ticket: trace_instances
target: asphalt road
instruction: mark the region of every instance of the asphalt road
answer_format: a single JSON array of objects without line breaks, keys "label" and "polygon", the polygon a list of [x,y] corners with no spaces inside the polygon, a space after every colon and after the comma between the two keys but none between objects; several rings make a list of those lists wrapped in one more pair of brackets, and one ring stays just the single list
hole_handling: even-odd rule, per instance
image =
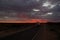
[{"label": "asphalt road", "polygon": [[[50,22],[49,24],[41,24],[41,25],[37,25],[37,24],[29,24],[27,25],[25,24],[25,25],[22,25],[22,24],[17,24],[17,25],[15,24],[15,27],[13,27],[14,25],[12,26],[10,25],[10,27],[9,27],[11,29],[12,28],[12,29],[19,29],[20,28],[21,29],[22,28],[34,27],[30,29],[27,29],[28,30],[22,31],[22,32],[17,32],[15,31],[16,32],[10,35],[7,35],[8,36],[0,37],[0,40],[60,40],[60,27],[59,26],[60,26],[60,24],[57,23],[53,23],[51,24]],[[12,31],[10,32],[11,33]],[[8,33],[8,34],[10,34]],[[18,26],[17,25],[18,25]],[[13,31],[14,32],[14,31]],[[0,36],[1,36],[1,35]]]}]

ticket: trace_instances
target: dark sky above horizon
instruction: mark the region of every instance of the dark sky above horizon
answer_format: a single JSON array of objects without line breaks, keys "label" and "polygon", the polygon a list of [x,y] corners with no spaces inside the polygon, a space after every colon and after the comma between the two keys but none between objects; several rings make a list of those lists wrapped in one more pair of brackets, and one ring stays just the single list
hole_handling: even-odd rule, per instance
[{"label": "dark sky above horizon", "polygon": [[[30,11],[28,12],[34,11],[32,9],[36,8],[34,9],[39,8],[40,9],[40,13],[45,14],[49,12],[52,12],[54,14],[52,15],[44,18],[50,19],[48,18],[53,19],[55,20],[56,19],[60,19],[59,16],[60,18],[60,0],[48,0],[50,2],[52,2],[50,3],[55,5],[56,4],[56,6],[55,6],[51,9],[49,9],[46,7],[44,7],[42,6],[45,1],[46,3],[47,0],[0,0],[0,11],[4,10],[3,11],[9,10],[13,10],[21,12],[25,12]],[[42,17],[37,15],[38,16],[33,15],[35,16],[33,17]],[[47,8],[48,9],[46,9],[46,8]],[[43,10],[44,10],[44,11],[43,12]]]}]

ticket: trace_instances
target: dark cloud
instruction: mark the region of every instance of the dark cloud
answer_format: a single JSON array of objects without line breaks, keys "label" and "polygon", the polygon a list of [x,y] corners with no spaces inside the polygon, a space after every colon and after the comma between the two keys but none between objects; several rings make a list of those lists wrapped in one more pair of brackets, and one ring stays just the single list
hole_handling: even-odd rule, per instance
[{"label": "dark cloud", "polygon": [[[38,2],[35,0],[0,0],[0,11],[5,11],[13,10],[13,12],[17,12],[15,11],[22,12],[27,12],[25,13],[29,15],[30,16],[32,17],[30,18],[44,18],[45,20],[45,18],[49,20],[56,20],[60,19],[59,16],[60,18],[60,5],[58,5],[60,2],[60,0],[48,0],[50,2],[53,4],[57,4],[55,7],[49,10],[48,8],[42,7],[42,4],[47,1],[47,0],[41,0]],[[36,12],[37,15],[36,15],[31,16],[31,13],[33,13],[31,12],[36,13],[31,10],[34,8],[40,8],[40,12]],[[45,17],[44,16],[42,17],[43,16],[39,16],[38,17],[39,13],[44,15],[45,14],[49,12],[52,12],[53,14],[53,15]],[[5,13],[4,13],[5,16],[7,14]],[[10,12],[11,12],[12,11],[10,11]],[[30,14],[28,14],[28,13],[29,13]],[[11,13],[11,15],[12,15],[12,14]],[[2,14],[2,15],[3,15],[3,14]]]},{"label": "dark cloud", "polygon": [[60,12],[60,5],[58,3],[53,9],[52,7],[52,11],[56,12]]},{"label": "dark cloud", "polygon": [[27,11],[29,8],[29,10],[36,7],[37,5],[38,7],[38,2],[37,4],[36,0],[0,0],[0,8],[2,9],[6,9],[4,10],[9,9],[10,9],[14,10],[12,9],[17,10],[24,10],[25,12],[25,8]]}]

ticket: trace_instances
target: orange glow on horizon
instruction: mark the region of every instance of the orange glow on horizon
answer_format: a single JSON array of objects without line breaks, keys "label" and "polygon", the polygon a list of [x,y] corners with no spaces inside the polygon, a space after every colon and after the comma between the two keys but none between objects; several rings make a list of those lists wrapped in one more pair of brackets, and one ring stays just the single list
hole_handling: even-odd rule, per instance
[{"label": "orange glow on horizon", "polygon": [[0,23],[38,23],[36,22],[43,23],[47,23],[48,21],[47,20],[37,19],[32,19],[28,20],[0,20]]}]

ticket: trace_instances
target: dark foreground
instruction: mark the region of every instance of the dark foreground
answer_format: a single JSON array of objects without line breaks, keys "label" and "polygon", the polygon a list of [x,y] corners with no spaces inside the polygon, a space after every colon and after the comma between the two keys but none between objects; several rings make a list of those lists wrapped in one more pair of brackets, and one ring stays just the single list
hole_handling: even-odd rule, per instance
[{"label": "dark foreground", "polygon": [[52,23],[40,24],[36,23],[30,24],[26,23],[28,24],[23,24],[19,23],[21,24],[0,24],[0,40],[60,40],[60,24],[58,23]]}]

